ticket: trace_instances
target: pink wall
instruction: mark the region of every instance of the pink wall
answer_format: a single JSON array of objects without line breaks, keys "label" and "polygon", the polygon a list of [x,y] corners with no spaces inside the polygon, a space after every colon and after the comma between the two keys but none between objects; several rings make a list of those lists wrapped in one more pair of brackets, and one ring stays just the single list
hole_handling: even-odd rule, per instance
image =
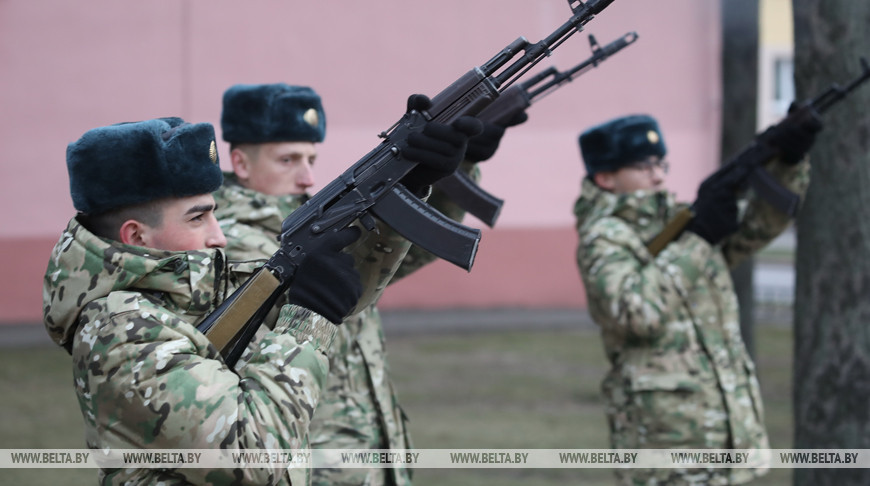
[{"label": "pink wall", "polygon": [[[281,82],[312,85],[323,97],[328,120],[328,134],[318,162],[319,188],[378,143],[375,135],[400,117],[407,96],[415,91],[433,95],[471,67],[485,61],[520,35],[537,42],[570,17],[567,2],[560,0],[443,0],[439,2],[379,1],[375,10],[366,2],[178,0],[171,2],[4,0],[0,5],[0,134],[6,162],[0,168],[0,194],[5,210],[0,215],[0,266],[4,272],[0,292],[0,322],[38,321],[41,316],[41,280],[50,247],[73,213],[64,160],[66,145],[94,126],[161,116],[181,116],[190,121],[219,123],[221,93],[233,83]],[[647,112],[659,117],[676,171],[668,185],[682,197],[690,198],[698,181],[716,165],[720,101],[718,3],[687,0],[617,0],[603,13],[541,64],[566,69],[589,56],[587,33],[593,33],[602,45],[631,30],[639,33],[639,42],[531,108],[529,122],[509,132],[497,157],[485,164],[484,187],[507,200],[497,229],[485,231],[478,260],[471,275],[441,262],[390,288],[383,301],[385,307],[584,306],[573,258],[572,207],[582,174],[576,135],[587,126],[630,112]]]}]

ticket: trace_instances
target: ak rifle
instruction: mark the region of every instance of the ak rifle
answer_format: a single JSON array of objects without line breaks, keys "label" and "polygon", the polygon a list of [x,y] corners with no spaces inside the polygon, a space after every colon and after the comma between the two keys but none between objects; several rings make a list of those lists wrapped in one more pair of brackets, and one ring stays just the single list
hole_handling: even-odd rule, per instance
[{"label": "ak rifle", "polygon": [[[637,40],[638,36],[635,32],[630,32],[603,47],[598,44],[593,35],[589,36],[590,46],[594,55],[563,73],[551,66],[525,81],[516,84],[503,91],[501,95],[479,113],[477,117],[484,121],[503,124],[525,109],[562,86],[570,82]],[[435,185],[456,204],[489,226],[494,226],[503,205],[503,200],[483,190],[465,173],[459,171],[438,181]]]},{"label": "ak rifle", "polygon": [[401,157],[409,133],[421,131],[430,119],[449,124],[465,115],[476,115],[498,97],[501,93],[615,0],[567,0],[572,14],[570,19],[541,41],[532,44],[523,36],[512,42],[482,66],[473,68],[431,99],[431,106],[424,111],[411,110],[381,135],[384,139],[378,146],[319,191],[283,221],[279,249],[258,271],[197,326],[221,352],[227,365],[233,368],[269,311],[290,288],[296,270],[309,251],[322,245],[326,235],[340,230],[357,221],[368,231],[375,230],[375,216],[404,237],[435,255],[467,270],[471,270],[480,238],[480,230],[467,227],[448,218],[424,202],[402,185],[400,180],[418,164]]},{"label": "ak rifle", "polygon": [[[800,125],[808,122],[811,117],[819,118],[835,104],[841,101],[855,89],[870,78],[870,67],[865,59],[861,57],[862,74],[843,87],[835,82],[819,95],[807,101],[794,105],[784,119],[757,135],[747,147],[705,180],[704,184],[724,187],[738,191],[748,187],[753,188],[760,197],[785,214],[792,216],[796,214],[800,200],[799,196],[781,186],[762,166],[779,155],[778,149],[768,141],[776,137],[779,132],[795,124]],[[681,210],[670,220],[662,231],[647,243],[647,248],[653,256],[657,255],[672,241],[678,237],[695,216],[693,203],[691,207]]]}]

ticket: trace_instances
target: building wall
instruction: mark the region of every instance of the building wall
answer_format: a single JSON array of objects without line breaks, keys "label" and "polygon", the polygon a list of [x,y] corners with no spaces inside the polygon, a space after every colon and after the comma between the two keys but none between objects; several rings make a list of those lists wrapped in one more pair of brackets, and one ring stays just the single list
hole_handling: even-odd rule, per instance
[{"label": "building wall", "polygon": [[[569,18],[568,2],[560,0],[493,0],[422,2],[380,0],[375,9],[370,2],[316,2],[296,0],[178,0],[171,2],[119,2],[111,0],[4,0],[0,4],[0,136],[5,158],[0,171],[0,267],[4,271],[0,292],[0,323],[40,321],[41,317],[41,282],[48,255],[62,228],[73,215],[64,160],[65,146],[91,127],[163,116],[181,116],[190,122],[219,122],[222,91],[234,83],[284,82],[311,85],[323,96],[329,132],[319,151],[317,188],[322,186],[378,143],[376,135],[401,116],[408,94],[420,92],[432,96],[470,68],[486,61],[520,35],[537,42]],[[485,189],[507,200],[496,230],[485,229],[476,264],[471,274],[440,261],[388,289],[383,307],[584,307],[584,300],[575,265],[572,208],[583,172],[575,137],[583,128],[626,113],[651,113],[660,119],[674,169],[667,185],[683,198],[691,198],[699,181],[717,165],[720,99],[719,63],[720,39],[718,2],[687,0],[618,0],[538,66],[567,69],[589,56],[588,33],[604,44],[632,30],[640,35],[637,43],[532,107],[528,123],[509,131],[496,158],[483,164]],[[228,167],[226,144],[218,143],[224,169]],[[466,223],[483,226],[469,217]]]},{"label": "building wall", "polygon": [[761,0],[759,4],[759,78],[758,82],[759,98],[757,117],[760,130],[778,121],[786,114],[789,105],[794,98],[793,59],[793,17],[791,0]]}]

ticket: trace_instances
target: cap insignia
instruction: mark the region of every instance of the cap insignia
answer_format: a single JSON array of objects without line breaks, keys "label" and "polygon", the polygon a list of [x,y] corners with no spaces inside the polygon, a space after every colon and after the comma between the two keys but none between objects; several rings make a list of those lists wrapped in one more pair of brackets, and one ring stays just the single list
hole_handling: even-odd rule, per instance
[{"label": "cap insignia", "polygon": [[319,120],[319,116],[317,110],[313,108],[309,108],[303,115],[303,120],[311,126],[313,127],[317,127]]}]

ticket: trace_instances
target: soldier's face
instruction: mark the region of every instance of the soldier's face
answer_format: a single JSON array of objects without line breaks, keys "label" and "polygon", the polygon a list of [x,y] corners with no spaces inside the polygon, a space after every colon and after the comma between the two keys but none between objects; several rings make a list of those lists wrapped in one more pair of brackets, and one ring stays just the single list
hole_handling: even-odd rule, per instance
[{"label": "soldier's face", "polygon": [[163,207],[163,219],[161,224],[157,227],[144,226],[142,230],[142,240],[140,246],[173,251],[183,251],[200,250],[208,248],[222,248],[226,246],[226,239],[214,215],[215,203],[213,196],[209,194],[167,200]]},{"label": "soldier's face", "polygon": [[616,171],[610,172],[600,172],[595,174],[594,179],[597,185],[609,191],[619,194],[628,193],[640,190],[657,190],[661,188],[667,171],[667,163],[658,157],[651,157],[645,160],[623,167]]},{"label": "soldier's face", "polygon": [[243,186],[265,194],[279,196],[304,194],[315,182],[313,172],[313,168],[317,155],[315,144],[310,142],[281,142],[260,144],[256,150],[243,152],[238,164],[234,155],[233,160],[233,169]]}]

